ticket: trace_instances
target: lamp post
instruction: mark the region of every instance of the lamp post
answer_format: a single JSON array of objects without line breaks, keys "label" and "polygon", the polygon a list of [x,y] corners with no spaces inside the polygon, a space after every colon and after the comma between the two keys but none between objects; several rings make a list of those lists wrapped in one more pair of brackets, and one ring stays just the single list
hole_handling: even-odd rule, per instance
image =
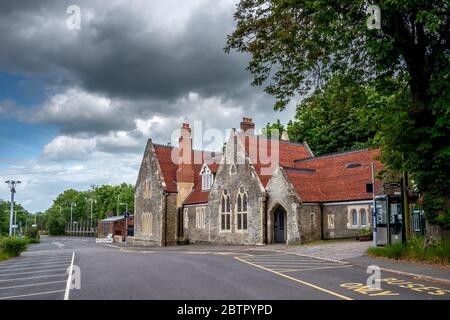
[{"label": "lamp post", "polygon": [[91,208],[90,215],[90,226],[92,232],[93,213],[93,205],[94,203],[97,204],[97,201],[93,199],[88,199],[88,202],[89,200],[91,206],[89,207]]},{"label": "lamp post", "polygon": [[117,215],[118,216],[119,216],[120,206],[120,193],[117,198],[117,213],[116,211]]},{"label": "lamp post", "polygon": [[73,227],[73,207],[76,207],[76,203],[71,203],[71,211],[70,213],[71,217],[70,215],[71,223],[71,230]]},{"label": "lamp post", "polygon": [[346,168],[350,168],[348,169],[366,166],[370,166],[371,168],[372,196],[372,208],[373,212],[372,214],[373,236],[373,246],[377,248],[377,230],[376,211],[375,190],[375,163],[373,160],[370,164],[368,163],[363,164],[359,163],[351,163],[346,165]]},{"label": "lamp post", "polygon": [[126,237],[127,239],[128,233],[128,203],[120,203],[120,205],[125,205],[126,209],[125,223]]},{"label": "lamp post", "polygon": [[7,183],[11,193],[10,215],[9,232],[9,236],[12,236],[12,226],[14,210],[14,195],[16,192],[16,185],[21,183],[21,181],[20,181],[9,180],[4,182]]}]

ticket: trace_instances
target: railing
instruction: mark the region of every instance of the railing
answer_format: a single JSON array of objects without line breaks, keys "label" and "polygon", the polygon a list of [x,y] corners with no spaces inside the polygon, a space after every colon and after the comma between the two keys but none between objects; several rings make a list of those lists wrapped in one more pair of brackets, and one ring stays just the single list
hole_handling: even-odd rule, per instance
[{"label": "railing", "polygon": [[71,224],[70,222],[66,224],[65,232],[67,236],[82,237],[97,237],[98,235],[98,229],[87,222],[81,221],[82,222],[73,223]]}]

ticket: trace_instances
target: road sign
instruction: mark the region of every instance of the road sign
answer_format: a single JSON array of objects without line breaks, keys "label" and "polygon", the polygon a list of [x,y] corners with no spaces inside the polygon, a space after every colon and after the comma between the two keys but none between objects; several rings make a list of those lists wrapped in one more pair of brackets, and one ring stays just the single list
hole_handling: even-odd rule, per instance
[{"label": "road sign", "polygon": [[391,188],[400,188],[401,186],[401,184],[399,183],[384,183],[383,187],[386,189]]},{"label": "road sign", "polygon": [[124,212],[124,214],[123,214],[126,219],[128,219],[130,217],[130,213],[128,212]]},{"label": "road sign", "polygon": [[37,224],[32,224],[32,227],[35,228],[37,227]]}]

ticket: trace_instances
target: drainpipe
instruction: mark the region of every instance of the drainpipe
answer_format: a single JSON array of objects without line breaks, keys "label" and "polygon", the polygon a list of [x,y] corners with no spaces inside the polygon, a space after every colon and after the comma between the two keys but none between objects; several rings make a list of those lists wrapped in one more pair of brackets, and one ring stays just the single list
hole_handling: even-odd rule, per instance
[{"label": "drainpipe", "polygon": [[320,211],[320,219],[321,235],[321,240],[324,240],[324,220],[323,222],[324,218],[324,207],[323,203],[319,203]]},{"label": "drainpipe", "polygon": [[265,194],[263,200],[263,220],[262,224],[263,230],[263,244],[266,245],[268,244],[268,228],[267,224],[268,218],[267,207],[267,203],[268,199],[267,194]]},{"label": "drainpipe", "polygon": [[165,226],[163,228],[163,237],[164,235],[163,246],[166,247],[167,245],[167,216],[168,212],[167,207],[168,200],[167,202],[168,196],[169,194],[166,192],[163,193],[164,197],[164,216],[163,214],[164,223],[161,225]]}]

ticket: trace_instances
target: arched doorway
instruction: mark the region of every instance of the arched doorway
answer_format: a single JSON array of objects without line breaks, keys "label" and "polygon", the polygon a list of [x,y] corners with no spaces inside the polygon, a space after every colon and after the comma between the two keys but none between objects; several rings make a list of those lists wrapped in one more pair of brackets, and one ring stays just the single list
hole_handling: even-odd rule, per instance
[{"label": "arched doorway", "polygon": [[277,243],[286,243],[286,212],[280,205],[274,212],[274,242]]}]

